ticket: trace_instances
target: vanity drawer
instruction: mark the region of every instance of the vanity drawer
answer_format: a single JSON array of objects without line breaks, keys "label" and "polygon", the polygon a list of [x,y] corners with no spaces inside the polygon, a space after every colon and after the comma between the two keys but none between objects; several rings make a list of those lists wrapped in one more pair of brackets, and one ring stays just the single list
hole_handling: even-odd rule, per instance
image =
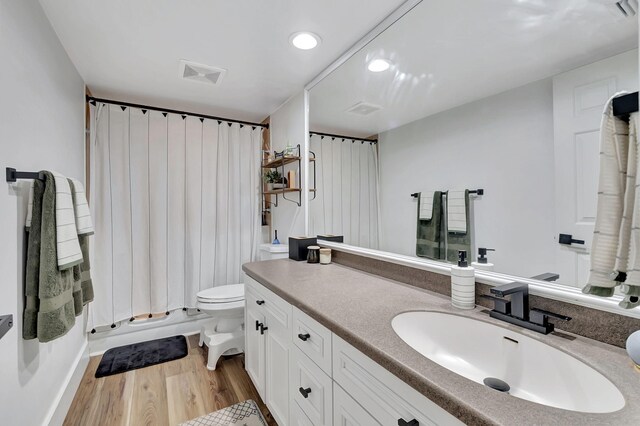
[{"label": "vanity drawer", "polygon": [[245,279],[245,292],[252,296],[245,295],[246,304],[256,305],[258,311],[269,317],[269,323],[277,322],[281,326],[288,330],[291,328],[292,319],[291,306],[290,304],[262,285],[253,279],[247,276]]},{"label": "vanity drawer", "polygon": [[434,425],[464,425],[460,421],[398,378],[334,334],[333,339],[333,379],[374,418],[382,425],[397,425],[401,419],[409,423],[414,419],[418,421],[419,426]]},{"label": "vanity drawer", "polygon": [[290,372],[290,395],[293,395],[292,404],[297,404],[303,411],[314,426],[327,426],[332,425],[332,379],[322,371],[319,367],[297,348],[293,346],[291,355]]},{"label": "vanity drawer", "polygon": [[293,317],[292,338],[296,346],[320,367],[326,374],[331,375],[331,366],[332,362],[331,349],[331,331],[319,323],[297,308],[293,307]]},{"label": "vanity drawer", "polygon": [[334,426],[382,426],[338,385],[334,381]]},{"label": "vanity drawer", "polygon": [[290,426],[315,426],[309,419],[300,406],[295,402],[293,402],[292,405],[290,419]]}]

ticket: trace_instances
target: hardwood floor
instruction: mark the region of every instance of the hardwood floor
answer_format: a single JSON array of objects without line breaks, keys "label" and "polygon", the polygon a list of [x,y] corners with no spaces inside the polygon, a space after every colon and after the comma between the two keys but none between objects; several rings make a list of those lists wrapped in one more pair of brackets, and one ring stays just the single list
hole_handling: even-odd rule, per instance
[{"label": "hardwood floor", "polygon": [[156,426],[175,426],[182,422],[195,418],[248,399],[252,399],[258,404],[269,426],[278,426],[259,396],[244,368],[244,355],[233,356],[222,359],[215,371],[209,371],[206,367],[207,349],[198,347],[198,335],[188,336],[189,353],[185,358],[112,376],[96,379],[94,375],[100,361],[100,356],[92,357],[64,422],[64,426],[110,426],[114,425],[129,426],[151,425]]}]

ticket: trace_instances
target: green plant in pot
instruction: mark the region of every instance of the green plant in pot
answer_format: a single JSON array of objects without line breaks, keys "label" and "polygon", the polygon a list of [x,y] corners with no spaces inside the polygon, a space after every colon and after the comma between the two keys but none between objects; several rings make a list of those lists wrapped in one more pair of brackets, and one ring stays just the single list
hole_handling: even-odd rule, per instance
[{"label": "green plant in pot", "polygon": [[263,177],[265,182],[267,185],[267,191],[271,191],[275,189],[285,188],[285,180],[277,169],[273,169],[266,172]]}]

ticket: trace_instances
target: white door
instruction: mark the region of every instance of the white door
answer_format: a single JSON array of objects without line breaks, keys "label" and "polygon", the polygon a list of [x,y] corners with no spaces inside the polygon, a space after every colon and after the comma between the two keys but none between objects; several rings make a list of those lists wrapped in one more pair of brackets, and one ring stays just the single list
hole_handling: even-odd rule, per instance
[{"label": "white door", "polygon": [[[586,284],[589,272],[590,252],[596,214],[599,171],[599,132],[603,109],[607,100],[618,91],[625,90],[632,92],[638,90],[638,50],[633,50],[556,76],[553,80],[553,87],[556,205],[556,271],[560,276],[558,283],[582,288]],[[558,239],[559,234],[571,234],[575,240],[583,240],[585,244],[560,245]]]},{"label": "white door", "polygon": [[250,292],[247,291],[245,309],[246,314],[245,327],[245,368],[261,398],[265,401],[265,360],[266,356],[265,349],[265,340],[264,335],[260,333],[260,324],[264,324],[265,318],[255,307],[255,299]]},{"label": "white door", "polygon": [[274,321],[267,316],[268,328],[265,332],[266,340],[266,397],[265,402],[278,425],[283,426],[289,425],[289,369],[290,347],[291,345],[289,331],[280,326]]}]

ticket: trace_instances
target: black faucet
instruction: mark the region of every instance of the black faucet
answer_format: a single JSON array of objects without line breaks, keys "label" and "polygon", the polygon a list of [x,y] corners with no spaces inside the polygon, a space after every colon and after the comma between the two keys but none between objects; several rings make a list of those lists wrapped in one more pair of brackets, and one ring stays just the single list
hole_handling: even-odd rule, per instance
[{"label": "black faucet", "polygon": [[507,295],[511,295],[511,316],[518,318],[525,321],[529,321],[529,294],[528,285],[523,283],[513,282],[513,283],[491,288],[490,292],[501,298]]},{"label": "black faucet", "polygon": [[[529,293],[528,284],[515,282],[491,288],[491,293],[499,297],[484,295],[482,296],[494,301],[494,308],[490,313],[490,317],[521,326],[528,329],[545,334],[548,334],[554,330],[554,324],[549,322],[549,318],[554,318],[566,321],[570,321],[570,317],[535,308],[529,310]],[[501,298],[508,295],[512,296],[510,301]]]}]

